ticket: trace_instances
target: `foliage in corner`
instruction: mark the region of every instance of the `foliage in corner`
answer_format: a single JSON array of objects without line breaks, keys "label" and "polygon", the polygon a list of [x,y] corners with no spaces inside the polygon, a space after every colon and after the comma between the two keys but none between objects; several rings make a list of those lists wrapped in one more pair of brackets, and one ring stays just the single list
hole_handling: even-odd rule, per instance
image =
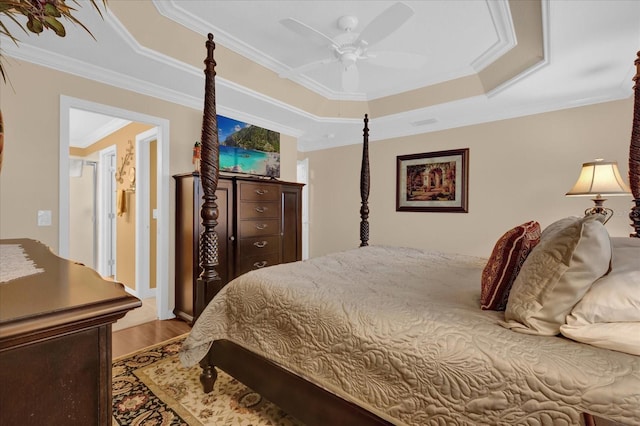
[{"label": "foliage in corner", "polygon": [[[64,18],[81,27],[93,37],[92,32],[73,15],[76,9],[67,3],[72,3],[78,7],[82,7],[82,2],[77,0],[0,0],[0,34],[9,37],[17,46],[19,39],[11,33],[1,18],[5,17],[14,23],[27,34],[32,33],[39,34],[46,29],[50,30],[60,37],[65,37],[66,31],[64,26],[59,18]],[[0,73],[4,82],[6,83],[6,76],[4,68],[2,64],[2,56],[0,51]],[[102,13],[98,5],[98,0],[88,0],[102,18]],[[22,24],[23,19],[21,17],[27,17],[26,25]],[[102,3],[106,9],[107,0],[101,0]]]}]

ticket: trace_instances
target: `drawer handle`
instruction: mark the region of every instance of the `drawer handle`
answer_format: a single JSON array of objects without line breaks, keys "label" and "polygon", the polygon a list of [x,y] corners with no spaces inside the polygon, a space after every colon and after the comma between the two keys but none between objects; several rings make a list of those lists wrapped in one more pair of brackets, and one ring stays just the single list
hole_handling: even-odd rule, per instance
[{"label": "drawer handle", "polygon": [[261,262],[256,262],[252,265],[255,267],[259,269],[265,267],[267,265],[267,261],[259,261]]},{"label": "drawer handle", "polygon": [[263,213],[267,211],[269,209],[266,207],[256,207],[255,210],[259,213]]},{"label": "drawer handle", "polygon": [[256,194],[260,195],[264,195],[268,193],[268,190],[266,189],[257,189],[255,190]]},{"label": "drawer handle", "polygon": [[263,230],[267,228],[268,226],[268,224],[257,224],[255,225],[256,229],[261,230]]},{"label": "drawer handle", "polygon": [[265,247],[268,243],[267,241],[261,241],[257,242],[254,242],[253,245],[259,248],[261,248]]}]

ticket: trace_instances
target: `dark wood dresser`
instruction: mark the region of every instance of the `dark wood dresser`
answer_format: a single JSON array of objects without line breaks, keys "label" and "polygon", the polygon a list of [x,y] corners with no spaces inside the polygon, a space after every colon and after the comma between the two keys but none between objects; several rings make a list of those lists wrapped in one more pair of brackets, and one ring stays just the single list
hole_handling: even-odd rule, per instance
[{"label": "dark wood dresser", "polygon": [[125,315],[128,311],[141,305],[140,300],[128,294],[121,284],[103,280],[94,270],[56,256],[42,243],[27,239],[0,240],[0,244],[20,245],[26,255],[42,272],[0,283],[0,425],[111,425],[111,324]]},{"label": "dark wood dresser", "polygon": [[[220,276],[220,288],[234,278],[251,270],[302,259],[301,232],[301,193],[303,184],[238,176],[220,176],[216,193],[218,209],[218,224],[216,228],[219,244],[219,265],[215,268]],[[199,173],[174,175],[176,183],[176,210],[175,315],[190,323],[194,321],[196,282],[201,270],[199,266],[199,238],[202,231],[200,212],[203,196]],[[208,301],[214,295],[207,295]]]}]

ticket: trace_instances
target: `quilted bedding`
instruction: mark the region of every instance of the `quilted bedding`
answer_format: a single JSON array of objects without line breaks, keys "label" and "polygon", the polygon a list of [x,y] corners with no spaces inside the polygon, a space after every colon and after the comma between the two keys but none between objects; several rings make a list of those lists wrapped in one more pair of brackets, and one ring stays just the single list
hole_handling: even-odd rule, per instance
[{"label": "quilted bedding", "polygon": [[224,339],[233,341],[340,396],[357,404],[398,425],[468,425],[489,424],[566,425],[581,424],[581,412],[587,412],[629,425],[640,424],[640,357],[581,344],[562,337],[533,336],[514,332],[497,325],[504,316],[503,312],[483,311],[479,308],[481,271],[487,259],[394,247],[370,246],[299,262],[275,266],[243,275],[225,287],[206,308],[186,340],[180,356],[184,366],[194,365],[205,356],[213,340]]}]

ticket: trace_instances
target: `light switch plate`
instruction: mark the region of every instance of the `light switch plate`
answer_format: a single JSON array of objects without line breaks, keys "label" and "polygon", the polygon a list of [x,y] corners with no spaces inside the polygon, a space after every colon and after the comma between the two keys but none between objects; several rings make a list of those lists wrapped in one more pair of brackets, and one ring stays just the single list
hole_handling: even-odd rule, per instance
[{"label": "light switch plate", "polygon": [[37,215],[37,222],[38,226],[51,226],[52,222],[52,214],[51,210],[38,210]]}]

